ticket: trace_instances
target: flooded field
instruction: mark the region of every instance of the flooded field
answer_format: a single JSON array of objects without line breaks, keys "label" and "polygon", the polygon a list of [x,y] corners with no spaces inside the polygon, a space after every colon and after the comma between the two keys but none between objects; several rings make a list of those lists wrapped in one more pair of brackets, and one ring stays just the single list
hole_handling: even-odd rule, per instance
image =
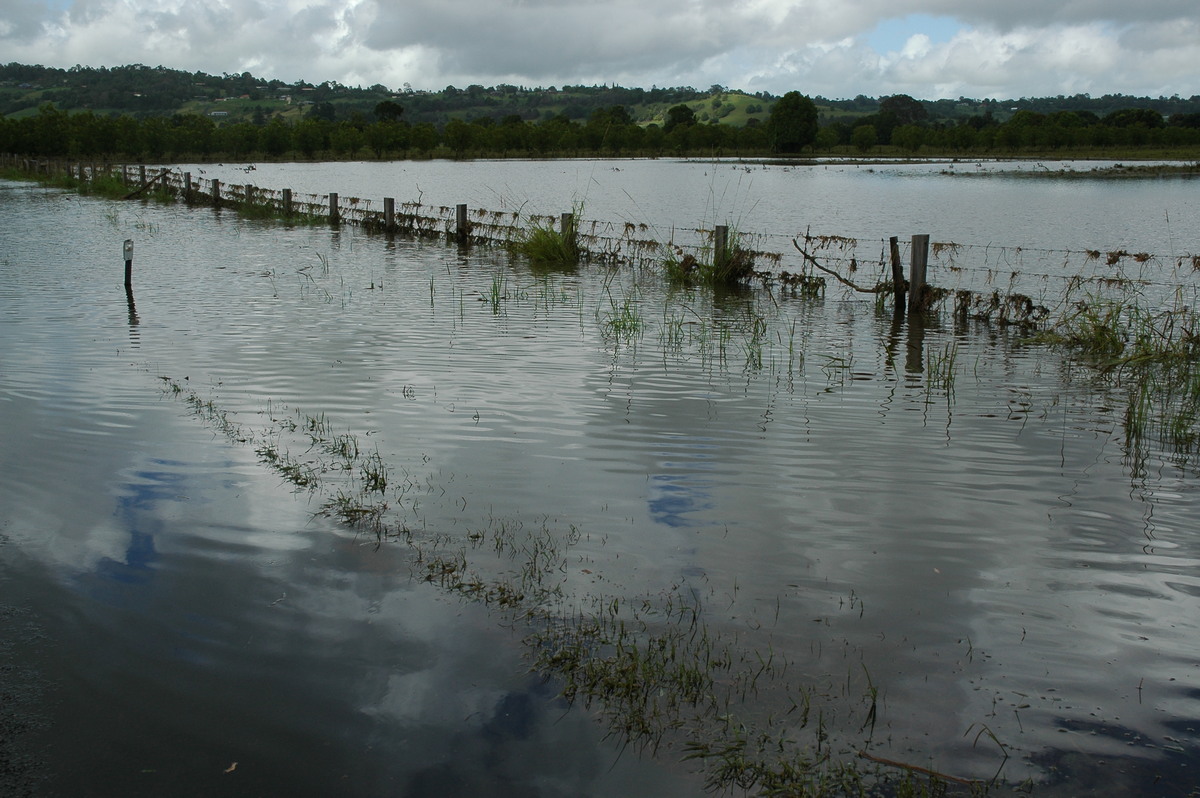
[{"label": "flooded field", "polygon": [[[240,219],[230,211],[90,199],[27,185],[0,182],[0,414],[0,584],[8,692],[3,753],[30,794],[697,795],[707,783],[751,793],[776,779],[853,788],[858,778],[922,779],[925,771],[1048,795],[1187,795],[1197,787],[1200,696],[1199,486],[1191,449],[1130,430],[1130,388],[1017,329],[935,315],[920,323],[832,285],[818,297],[767,287],[729,293],[671,287],[654,264],[539,271],[502,251]],[[136,240],[132,294],[122,288],[121,242]]]}]

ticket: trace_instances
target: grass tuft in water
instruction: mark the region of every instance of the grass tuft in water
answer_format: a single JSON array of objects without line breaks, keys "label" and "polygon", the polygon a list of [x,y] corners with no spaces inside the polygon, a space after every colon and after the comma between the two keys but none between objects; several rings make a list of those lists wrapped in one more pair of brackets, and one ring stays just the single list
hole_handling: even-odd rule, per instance
[{"label": "grass tuft in water", "polygon": [[519,234],[512,244],[512,251],[527,258],[534,267],[549,268],[572,268],[578,265],[582,254],[578,240],[578,227],[582,206],[577,204],[572,214],[566,214],[557,226],[553,220],[543,220],[531,222],[526,229]]},{"label": "grass tuft in water", "polygon": [[671,249],[663,262],[664,273],[670,283],[680,286],[704,285],[713,288],[725,288],[745,285],[754,275],[754,255],[741,244],[742,236],[738,231],[730,229],[723,245],[714,242],[697,257],[678,248]]}]

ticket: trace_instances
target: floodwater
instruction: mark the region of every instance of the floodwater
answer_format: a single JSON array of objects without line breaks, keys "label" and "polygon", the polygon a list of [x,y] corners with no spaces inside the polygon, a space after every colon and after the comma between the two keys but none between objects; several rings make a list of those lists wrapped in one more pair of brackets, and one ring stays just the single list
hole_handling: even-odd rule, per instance
[{"label": "floodwater", "polygon": [[1200,194],[1193,179],[1176,177],[1111,180],[1072,178],[1032,179],[1019,173],[1044,171],[1079,174],[1114,165],[1112,161],[940,161],[909,163],[833,162],[804,166],[729,161],[627,160],[586,160],[524,161],[509,160],[228,164],[171,165],[196,177],[324,196],[331,192],[368,201],[379,211],[384,197],[431,206],[469,205],[473,209],[555,215],[582,207],[583,218],[648,226],[664,241],[676,230],[726,224],[746,233],[786,239],[806,233],[874,241],[929,233],[933,241],[1008,248],[1147,252],[1164,257],[1200,253]]},{"label": "floodwater", "polygon": [[[1197,783],[1200,712],[1200,551],[1197,470],[1178,454],[1128,442],[1122,428],[1124,394],[1086,369],[999,326],[905,323],[835,289],[815,300],[758,290],[728,296],[670,291],[653,268],[585,266],[573,273],[536,273],[501,252],[243,220],[226,211],[87,199],[31,186],[0,183],[0,321],[0,595],[5,629],[0,657],[14,687],[4,712],[4,751],[31,794],[697,795],[704,783],[672,744],[649,757],[605,734],[604,721],[555,697],[561,684],[529,671],[521,618],[439,588],[413,559],[422,542],[459,552],[489,580],[513,569],[513,554],[474,544],[504,528],[562,544],[552,575],[565,614],[611,600],[645,606],[682,597],[743,660],[775,663],[734,709],[751,730],[790,724],[789,737],[848,761],[858,749],[956,776],[1034,784],[1039,794],[1186,795]],[[300,490],[167,391],[168,377],[257,437],[279,418],[320,418],[378,456],[392,473],[388,517],[416,540],[377,537],[317,514],[325,488]],[[133,295],[122,289],[121,241],[135,239]],[[813,703],[808,725],[787,710],[799,694]],[[1168,209],[1174,220],[1196,211],[1186,196]],[[1199,250],[1172,228],[1178,252]],[[290,438],[298,461],[319,458]]]}]

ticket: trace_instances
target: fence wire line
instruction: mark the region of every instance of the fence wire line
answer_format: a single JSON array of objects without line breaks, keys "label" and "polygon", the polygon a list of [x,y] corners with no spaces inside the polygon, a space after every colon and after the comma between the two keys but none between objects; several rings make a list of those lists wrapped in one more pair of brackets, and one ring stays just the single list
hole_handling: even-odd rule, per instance
[{"label": "fence wire line", "polygon": [[[949,242],[931,242],[926,280],[938,290],[938,300],[954,295],[958,312],[971,302],[978,306],[1056,304],[1080,288],[1098,297],[1111,290],[1134,291],[1157,303],[1178,302],[1181,290],[1195,293],[1200,285],[1200,254],[1160,255],[1142,252],[1058,249]],[[797,241],[828,270],[861,285],[874,280],[877,287],[892,281],[888,239],[862,239],[837,235],[814,235],[808,230],[793,235],[737,231],[737,246],[753,255],[758,275],[767,280],[797,274],[813,275],[813,269],[791,245]],[[671,227],[667,232],[647,224],[579,219],[575,224],[581,249],[594,258],[614,263],[641,263],[690,253],[699,258],[711,253],[714,237],[713,227]],[[506,245],[518,240],[534,225],[553,226],[560,220],[552,215],[468,208],[468,231],[459,231],[456,208],[406,201],[394,203],[393,227],[399,232],[428,236],[464,237],[469,242]],[[218,204],[266,207],[274,212],[321,218],[336,214],[339,221],[382,231],[386,226],[383,204],[370,199],[338,196],[336,208],[330,208],[330,196],[220,182]],[[217,181],[172,169],[150,177],[142,166],[137,169],[148,185],[160,181],[168,192],[195,201],[213,201]],[[81,180],[112,173],[131,183],[130,167],[78,166]],[[902,261],[912,263],[911,242],[899,240]]]}]

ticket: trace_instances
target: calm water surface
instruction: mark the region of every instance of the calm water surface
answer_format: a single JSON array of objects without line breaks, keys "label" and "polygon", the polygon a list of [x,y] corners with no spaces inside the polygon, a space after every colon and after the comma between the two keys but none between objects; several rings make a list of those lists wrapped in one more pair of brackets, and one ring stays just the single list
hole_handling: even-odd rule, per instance
[{"label": "calm water surface", "polygon": [[473,209],[557,215],[581,203],[585,219],[649,225],[658,239],[667,240],[675,229],[728,224],[744,232],[767,235],[771,248],[791,250],[787,238],[803,234],[844,236],[871,242],[926,232],[935,241],[985,247],[1146,252],[1165,257],[1200,253],[1200,192],[1192,178],[1034,180],[1014,173],[1020,170],[1086,172],[1113,162],[955,162],[824,164],[812,166],[666,160],[432,161],[174,165],[196,177],[320,195],[334,192],[371,201],[379,211],[384,197],[436,206],[466,203]]},{"label": "calm water surface", "polygon": [[[520,627],[414,577],[408,545],[377,541],[314,515],[315,501],[260,463],[252,447],[230,442],[160,390],[163,375],[182,382],[253,431],[286,414],[321,415],[380,454],[398,485],[391,516],[420,535],[460,545],[481,572],[501,575],[511,564],[467,543],[502,526],[566,538],[579,532],[555,578],[579,606],[598,596],[630,601],[687,595],[714,631],[746,652],[771,652],[788,666],[737,709],[755,722],[786,711],[788,698],[806,690],[839,757],[860,749],[965,777],[1033,780],[1043,794],[1185,794],[1194,786],[1200,702],[1198,488],[1195,469],[1163,453],[1124,445],[1122,395],[1082,369],[997,327],[906,324],[836,291],[817,301],[757,292],[729,297],[669,293],[650,268],[538,275],[494,252],[244,221],[227,212],[102,201],[1,183],[0,424],[0,570],[7,640],[0,654],[21,675],[16,748],[34,757],[28,772],[65,794],[697,794],[701,783],[675,764],[679,751],[639,760],[583,712],[567,710],[521,660]],[[121,289],[123,239],[136,239],[134,302]],[[931,363],[953,353],[952,382],[938,381]],[[863,187],[882,192],[905,176],[864,177]],[[647,187],[623,212],[661,202]],[[867,724],[870,687],[879,691],[874,725]]]}]

